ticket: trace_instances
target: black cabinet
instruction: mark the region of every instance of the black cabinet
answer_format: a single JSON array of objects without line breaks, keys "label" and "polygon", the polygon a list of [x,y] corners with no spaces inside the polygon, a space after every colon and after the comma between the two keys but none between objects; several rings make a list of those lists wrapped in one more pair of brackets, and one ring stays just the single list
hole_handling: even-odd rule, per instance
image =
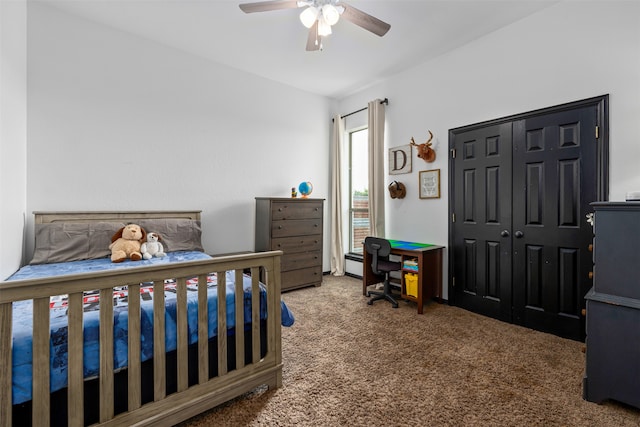
[{"label": "black cabinet", "polygon": [[640,202],[599,202],[592,204],[595,213],[594,230],[594,264],[593,286],[586,296],[586,368],[583,383],[583,396],[586,400],[599,403],[608,399],[614,400],[640,408]]}]

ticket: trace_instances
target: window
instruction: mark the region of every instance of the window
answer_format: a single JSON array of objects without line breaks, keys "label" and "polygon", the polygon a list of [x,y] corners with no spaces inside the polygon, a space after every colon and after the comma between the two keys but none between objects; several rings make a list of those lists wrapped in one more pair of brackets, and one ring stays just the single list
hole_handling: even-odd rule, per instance
[{"label": "window", "polygon": [[362,254],[363,249],[362,244],[365,237],[369,235],[368,182],[368,129],[364,128],[349,133],[349,181],[350,185],[349,198],[349,212],[350,216],[349,227],[349,252],[353,253]]}]

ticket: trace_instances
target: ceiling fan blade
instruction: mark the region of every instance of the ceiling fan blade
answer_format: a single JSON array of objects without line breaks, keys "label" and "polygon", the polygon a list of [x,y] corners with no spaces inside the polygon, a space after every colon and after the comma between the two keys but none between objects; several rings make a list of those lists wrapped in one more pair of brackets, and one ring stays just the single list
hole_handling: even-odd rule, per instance
[{"label": "ceiling fan blade", "polygon": [[318,26],[318,21],[316,20],[312,27],[309,30],[307,42],[306,47],[306,51],[316,51],[320,49],[321,43],[321,36],[318,36],[317,32]]},{"label": "ceiling fan blade", "polygon": [[381,37],[385,35],[390,28],[390,24],[387,23],[364,12],[354,7],[341,2],[340,5],[344,7],[344,11],[341,15],[341,17]]},{"label": "ceiling fan blade", "polygon": [[295,8],[299,7],[297,0],[272,0],[268,1],[265,1],[249,3],[244,3],[239,5],[241,10],[246,13],[262,12],[275,10]]}]

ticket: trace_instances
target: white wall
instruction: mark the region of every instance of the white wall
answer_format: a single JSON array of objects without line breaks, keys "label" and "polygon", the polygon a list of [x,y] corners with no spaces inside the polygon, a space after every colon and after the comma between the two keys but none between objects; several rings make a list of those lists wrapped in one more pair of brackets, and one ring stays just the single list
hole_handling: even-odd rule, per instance
[{"label": "white wall", "polygon": [[26,63],[27,47],[26,36],[27,32],[26,1],[0,1],[0,52],[2,53],[0,61],[0,279],[4,279],[19,267],[23,251],[23,242],[24,220],[26,205],[26,143],[27,127],[26,122],[27,114]]},{"label": "white wall", "polygon": [[[627,191],[640,189],[640,173],[638,167],[640,149],[640,2],[598,1],[585,2],[569,1],[560,3],[455,50],[386,80],[382,83],[340,100],[337,113],[346,113],[360,108],[372,99],[388,97],[387,118],[387,148],[408,144],[412,135],[418,143],[425,141],[430,129],[435,135],[437,158],[434,163],[426,163],[414,154],[412,174],[388,176],[388,180],[399,180],[407,185],[407,197],[401,200],[387,198],[387,237],[448,245],[448,130],[456,127],[610,93],[610,200],[623,200]],[[418,199],[418,171],[439,168],[441,172],[441,199]],[[444,293],[447,298],[447,279],[445,274]],[[444,271],[448,271],[448,260],[445,256]]]},{"label": "white wall", "polygon": [[[289,197],[291,188],[304,180],[314,183],[313,197],[327,198],[329,191],[328,161],[329,157],[330,100],[217,64],[171,48],[64,13],[38,2],[29,4],[28,49],[28,105],[29,123],[27,204],[29,213],[35,210],[122,210],[203,209],[203,241],[206,251],[214,253],[254,250],[255,196]],[[325,255],[325,270],[329,270],[328,259]],[[325,221],[327,237],[330,225]]]}]

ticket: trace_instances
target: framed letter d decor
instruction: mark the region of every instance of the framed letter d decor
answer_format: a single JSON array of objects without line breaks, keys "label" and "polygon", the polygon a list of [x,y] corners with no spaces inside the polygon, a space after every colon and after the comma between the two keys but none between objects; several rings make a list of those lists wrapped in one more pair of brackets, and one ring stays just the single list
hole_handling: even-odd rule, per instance
[{"label": "framed letter d decor", "polygon": [[419,195],[420,199],[440,198],[440,169],[435,169],[433,170],[419,171]]},{"label": "framed letter d decor", "polygon": [[389,170],[390,175],[411,173],[412,169],[412,145],[406,145],[404,146],[390,148],[388,152]]}]

